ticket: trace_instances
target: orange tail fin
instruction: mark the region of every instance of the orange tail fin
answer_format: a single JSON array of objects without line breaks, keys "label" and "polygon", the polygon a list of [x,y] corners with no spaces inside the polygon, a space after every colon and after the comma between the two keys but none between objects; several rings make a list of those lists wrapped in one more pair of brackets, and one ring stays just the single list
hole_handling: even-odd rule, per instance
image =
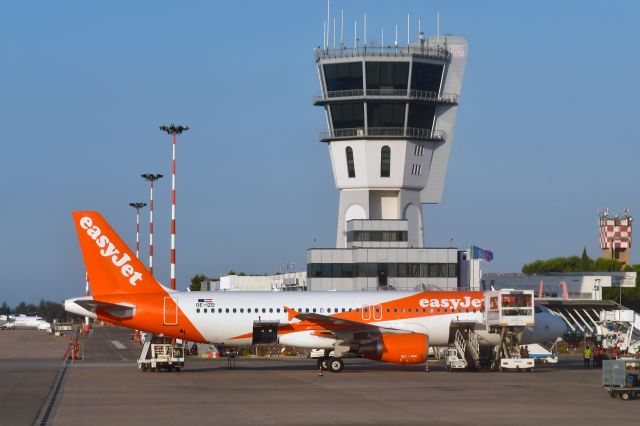
[{"label": "orange tail fin", "polygon": [[125,243],[98,212],[86,211],[72,213],[86,267],[91,283],[93,295],[152,293],[165,291],[162,287],[135,256]]}]

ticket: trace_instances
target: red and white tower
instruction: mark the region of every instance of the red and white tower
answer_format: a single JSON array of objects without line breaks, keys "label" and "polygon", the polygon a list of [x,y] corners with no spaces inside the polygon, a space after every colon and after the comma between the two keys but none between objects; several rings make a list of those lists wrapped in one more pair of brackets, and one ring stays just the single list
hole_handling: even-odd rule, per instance
[{"label": "red and white tower", "polygon": [[153,274],[153,215],[154,205],[153,196],[154,182],[164,176],[161,174],[149,174],[141,174],[142,178],[150,182],[150,221],[149,252],[149,271],[152,276]]},{"label": "red and white tower", "polygon": [[128,204],[136,210],[136,258],[140,259],[139,258],[139,249],[140,243],[139,239],[140,227],[140,209],[147,205],[145,204],[147,203],[137,202],[134,203],[130,203]]},{"label": "red and white tower", "polygon": [[189,126],[176,125],[172,124],[169,126],[160,126],[160,130],[172,135],[172,176],[171,205],[171,264],[170,277],[171,289],[175,290],[176,286],[175,270],[176,256],[175,242],[176,230],[176,218],[175,214],[176,200],[176,135],[181,133],[189,129]]},{"label": "red and white tower", "polygon": [[626,265],[630,265],[630,251],[632,240],[632,218],[626,208],[624,211],[624,217],[619,217],[616,213],[610,218],[608,209],[603,209],[599,215],[600,241],[600,246],[602,250],[602,257],[604,258],[617,260]]}]

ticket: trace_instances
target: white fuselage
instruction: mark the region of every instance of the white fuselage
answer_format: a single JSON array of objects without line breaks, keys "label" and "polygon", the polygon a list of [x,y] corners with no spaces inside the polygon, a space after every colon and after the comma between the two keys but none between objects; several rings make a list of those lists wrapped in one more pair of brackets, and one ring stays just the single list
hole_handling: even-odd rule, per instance
[{"label": "white fuselage", "polygon": [[[331,316],[347,315],[348,319],[382,327],[423,333],[429,335],[429,344],[433,346],[448,345],[450,321],[472,321],[478,323],[479,334],[484,343],[496,345],[500,336],[481,329],[485,316],[481,309],[466,305],[464,297],[456,302],[456,292],[437,292],[452,295],[448,303],[440,298],[440,307],[422,307],[416,298],[431,293],[409,292],[200,292],[180,293],[169,293],[182,311],[209,342],[241,346],[253,343],[251,334],[255,322],[276,322],[281,327],[298,323],[296,319],[289,320],[285,307],[293,309],[301,313],[314,313]],[[543,342],[561,336],[566,329],[562,320],[546,311],[535,314],[535,327],[525,329],[522,343]],[[314,336],[309,331],[297,329],[278,336],[280,343],[302,347],[331,349],[335,343],[333,339]]]}]

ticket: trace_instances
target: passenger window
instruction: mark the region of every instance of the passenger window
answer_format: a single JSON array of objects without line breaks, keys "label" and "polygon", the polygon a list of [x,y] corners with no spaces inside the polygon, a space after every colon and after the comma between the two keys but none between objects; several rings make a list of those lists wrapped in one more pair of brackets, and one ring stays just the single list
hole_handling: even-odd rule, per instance
[{"label": "passenger window", "polygon": [[390,308],[386,308],[386,312],[389,313],[390,312]]},{"label": "passenger window", "polygon": [[205,313],[207,313],[207,308],[204,308],[203,311]]},{"label": "passenger window", "polygon": [[320,308],[320,312],[323,313],[324,313],[324,308]]},{"label": "passenger window", "polygon": [[316,313],[316,308],[313,308],[313,313]]},{"label": "passenger window", "polygon": [[273,308],[269,308],[269,312],[272,313],[273,313]]},{"label": "passenger window", "polygon": [[277,313],[280,313],[280,308],[277,308],[276,312],[277,310]]},{"label": "passenger window", "polygon": [[342,312],[346,312],[346,308],[342,308]]},{"label": "passenger window", "polygon": [[426,311],[426,308],[423,308],[422,311],[424,313],[426,313],[427,309]]},{"label": "passenger window", "polygon": [[360,308],[356,308],[356,312],[360,313],[358,312],[360,312]]},{"label": "passenger window", "polygon": [[226,313],[229,313],[229,308],[226,308],[225,312],[226,310]]},{"label": "passenger window", "polygon": [[348,312],[352,312],[352,308],[348,308]]},{"label": "passenger window", "polygon": [[441,311],[441,309],[439,308],[437,308],[437,313],[440,313]]},{"label": "passenger window", "polygon": [[262,313],[266,313],[266,309],[264,308],[262,308]]},{"label": "passenger window", "polygon": [[244,308],[240,308],[240,313],[244,313]]},{"label": "passenger window", "polygon": [[233,313],[236,313],[236,308],[233,308]]},{"label": "passenger window", "polygon": [[398,309],[396,308],[394,308],[394,313],[397,313],[398,311]]},{"label": "passenger window", "polygon": [[381,312],[380,311],[380,308],[376,308],[375,311],[377,313]]},{"label": "passenger window", "polygon": [[369,308],[364,308],[364,312],[367,313],[369,312]]},{"label": "passenger window", "polygon": [[222,308],[219,308],[218,311],[218,313],[222,313]]},{"label": "passenger window", "polygon": [[403,313],[404,313],[404,308],[401,308],[400,312]]},{"label": "passenger window", "polygon": [[412,312],[412,308],[408,308],[408,311],[409,313]]},{"label": "passenger window", "polygon": [[305,308],[305,312],[308,313],[309,313],[309,308]]},{"label": "passenger window", "polygon": [[200,313],[200,309],[198,307],[196,310],[197,313]]},{"label": "passenger window", "polygon": [[251,313],[251,308],[248,308],[247,311],[247,313]]}]

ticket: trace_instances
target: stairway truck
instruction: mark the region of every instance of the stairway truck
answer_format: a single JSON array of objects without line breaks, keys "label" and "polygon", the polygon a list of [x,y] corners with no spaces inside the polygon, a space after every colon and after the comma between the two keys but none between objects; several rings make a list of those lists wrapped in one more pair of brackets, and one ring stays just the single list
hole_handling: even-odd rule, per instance
[{"label": "stairway truck", "polygon": [[501,371],[533,371],[535,363],[534,358],[501,358],[499,367]]},{"label": "stairway truck", "polygon": [[174,346],[170,344],[151,344],[148,351],[145,352],[143,348],[143,355],[138,361],[138,366],[139,370],[144,371],[150,370],[151,371],[165,370],[170,371],[182,371],[184,367],[184,349],[180,346]]},{"label": "stairway truck", "polygon": [[463,369],[467,368],[468,364],[464,357],[464,354],[460,354],[458,350],[454,347],[449,347],[446,349],[445,362],[445,369],[451,371],[455,369]]}]

